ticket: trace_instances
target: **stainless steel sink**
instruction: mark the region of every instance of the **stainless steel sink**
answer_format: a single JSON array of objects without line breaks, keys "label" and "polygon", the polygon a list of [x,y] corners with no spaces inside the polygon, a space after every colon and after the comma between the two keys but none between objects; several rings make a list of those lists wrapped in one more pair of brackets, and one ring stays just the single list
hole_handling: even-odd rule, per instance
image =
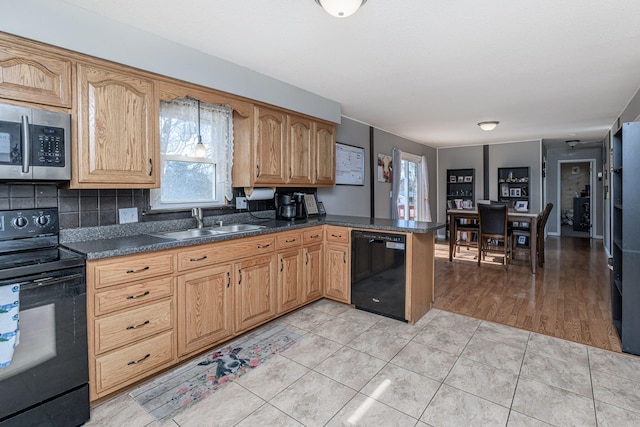
[{"label": "stainless steel sink", "polygon": [[266,226],[249,224],[235,224],[223,226],[200,228],[152,233],[150,235],[167,239],[182,240],[198,238],[217,235],[237,233],[265,228]]}]

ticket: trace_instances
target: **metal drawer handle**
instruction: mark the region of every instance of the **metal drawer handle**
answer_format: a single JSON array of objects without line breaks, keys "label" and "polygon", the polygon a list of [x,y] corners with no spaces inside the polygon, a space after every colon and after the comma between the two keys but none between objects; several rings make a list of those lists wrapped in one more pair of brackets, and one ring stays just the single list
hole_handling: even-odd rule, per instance
[{"label": "metal drawer handle", "polygon": [[190,258],[190,262],[194,262],[201,261],[208,258],[207,257],[205,254],[205,256],[198,258]]},{"label": "metal drawer handle", "polygon": [[280,267],[280,272],[282,272],[284,267],[283,260],[283,258],[280,258],[281,268]]},{"label": "metal drawer handle", "polygon": [[152,176],[153,172],[153,163],[151,157],[149,160],[149,171],[148,175],[151,176]]},{"label": "metal drawer handle", "polygon": [[242,273],[241,269],[238,269],[239,279],[238,285],[240,285],[242,281]]},{"label": "metal drawer handle", "polygon": [[150,291],[145,291],[144,293],[137,295],[130,295],[126,297],[127,300],[131,299],[135,299],[140,298],[146,296],[150,294]]},{"label": "metal drawer handle", "polygon": [[265,244],[267,245],[258,245],[257,248],[260,249],[266,248],[270,246],[270,244]]},{"label": "metal drawer handle", "polygon": [[296,241],[296,239],[291,239],[293,240],[285,240],[285,243],[291,243]]},{"label": "metal drawer handle", "polygon": [[306,257],[306,263],[304,264],[308,265],[309,261],[309,253],[307,252],[305,253]]},{"label": "metal drawer handle", "polygon": [[258,165],[256,165],[256,177],[260,177],[260,166]]},{"label": "metal drawer handle", "polygon": [[343,263],[347,264],[346,263],[346,253],[347,252],[343,253]]},{"label": "metal drawer handle", "polygon": [[150,357],[150,354],[147,354],[142,358],[138,360],[134,361],[131,361],[127,363],[128,366],[140,363],[141,362]]},{"label": "metal drawer handle", "polygon": [[137,273],[145,271],[150,269],[150,267],[148,266],[144,266],[146,267],[136,270],[128,270],[127,269],[126,274]]},{"label": "metal drawer handle", "polygon": [[317,235],[311,235],[310,238],[316,238],[320,237],[320,236],[316,234]]},{"label": "metal drawer handle", "polygon": [[226,272],[227,277],[228,281],[227,284],[227,288],[231,287],[230,286],[230,273],[228,272]]},{"label": "metal drawer handle", "polygon": [[332,234],[332,237],[339,238],[343,238],[341,237],[343,236],[339,235]]},{"label": "metal drawer handle", "polygon": [[150,322],[151,321],[147,320],[142,323],[134,326],[127,326],[126,329],[127,330],[137,329],[144,326],[149,324]]}]

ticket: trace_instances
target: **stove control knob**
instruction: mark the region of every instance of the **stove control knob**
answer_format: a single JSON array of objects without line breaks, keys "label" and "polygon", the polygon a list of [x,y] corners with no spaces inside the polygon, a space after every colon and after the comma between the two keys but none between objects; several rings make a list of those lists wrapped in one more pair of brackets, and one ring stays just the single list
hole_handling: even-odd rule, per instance
[{"label": "stove control knob", "polygon": [[15,226],[19,228],[23,228],[24,227],[28,224],[28,220],[24,217],[23,216],[19,216],[14,219]]},{"label": "stove control knob", "polygon": [[49,223],[49,219],[48,217],[44,215],[41,215],[37,217],[36,221],[37,225],[42,226],[44,226],[48,224]]}]

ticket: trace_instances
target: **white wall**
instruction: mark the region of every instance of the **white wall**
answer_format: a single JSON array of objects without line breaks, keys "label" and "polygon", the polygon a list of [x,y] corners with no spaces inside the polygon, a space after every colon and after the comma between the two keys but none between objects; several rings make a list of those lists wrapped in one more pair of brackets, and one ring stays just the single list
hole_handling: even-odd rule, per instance
[{"label": "white wall", "polygon": [[[483,171],[483,146],[470,146],[466,147],[442,148],[437,150],[438,165],[437,186],[437,198],[438,202],[437,213],[437,222],[446,223],[447,219],[446,210],[446,197],[447,169],[465,169],[470,168],[475,169],[475,179],[474,192],[476,201],[483,198],[483,188],[484,184]],[[442,237],[445,235],[445,230],[443,229],[438,231],[438,235]]]},{"label": "white wall", "polygon": [[365,124],[352,120],[346,118],[342,118],[342,122],[336,127],[336,138],[337,142],[364,148],[365,150],[365,181],[364,186],[340,185],[329,188],[319,188],[317,192],[318,200],[322,201],[328,214],[345,215],[370,217],[370,166],[369,157],[370,153],[369,144],[369,126]]},{"label": "white wall", "polygon": [[212,56],[103,17],[59,0],[22,0],[18,1],[3,1],[0,10],[0,31],[65,48],[167,76],[184,80],[285,108],[337,123],[340,122],[341,105],[336,102],[224,60]]}]

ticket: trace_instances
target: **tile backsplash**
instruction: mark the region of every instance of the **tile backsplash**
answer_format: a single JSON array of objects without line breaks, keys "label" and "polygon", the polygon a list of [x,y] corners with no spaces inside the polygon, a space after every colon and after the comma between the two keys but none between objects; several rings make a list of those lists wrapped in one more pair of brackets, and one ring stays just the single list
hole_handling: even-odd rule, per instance
[{"label": "tile backsplash", "polygon": [[[40,183],[36,184],[20,183],[0,183],[0,210],[47,208],[58,207],[60,217],[60,229],[66,229],[110,225],[118,224],[118,209],[136,207],[139,213],[140,222],[159,220],[190,218],[190,212],[155,213],[142,215],[148,208],[149,190],[139,189],[74,190],[59,187],[55,184]],[[250,202],[251,211],[257,211],[274,209],[273,200]],[[205,216],[209,215],[226,214],[236,212],[232,206],[205,210]],[[234,189],[234,196],[245,195],[241,189]]]}]

